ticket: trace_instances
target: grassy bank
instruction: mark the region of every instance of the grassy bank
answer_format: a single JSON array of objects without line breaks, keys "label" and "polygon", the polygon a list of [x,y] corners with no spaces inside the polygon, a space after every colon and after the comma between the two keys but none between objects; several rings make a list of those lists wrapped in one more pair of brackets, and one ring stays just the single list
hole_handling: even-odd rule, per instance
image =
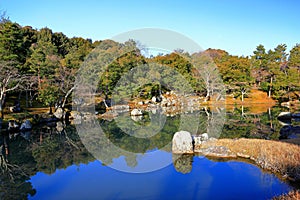
[{"label": "grassy bank", "polygon": [[[279,173],[284,177],[292,181],[300,181],[300,146],[298,145],[275,141],[255,139],[246,139],[243,138],[239,139],[222,139],[209,141],[204,143],[200,146],[196,146],[195,149],[207,149],[213,147],[221,147],[227,151],[224,157],[228,156],[229,157],[238,157],[250,159],[254,161],[257,165],[263,169],[269,170],[274,173]],[[216,153],[218,154],[208,152],[208,156],[213,156],[217,157],[224,154]]]}]

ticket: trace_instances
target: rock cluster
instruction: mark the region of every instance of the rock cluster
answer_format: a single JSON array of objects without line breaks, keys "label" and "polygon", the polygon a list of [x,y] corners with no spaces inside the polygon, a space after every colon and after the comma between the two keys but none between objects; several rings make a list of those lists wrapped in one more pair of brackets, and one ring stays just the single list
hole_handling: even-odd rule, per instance
[{"label": "rock cluster", "polygon": [[199,147],[202,144],[208,141],[215,140],[214,138],[209,138],[208,134],[206,133],[192,137],[190,133],[186,131],[179,131],[174,134],[172,142],[172,152],[176,154],[180,154],[193,153],[195,152],[195,147]]}]

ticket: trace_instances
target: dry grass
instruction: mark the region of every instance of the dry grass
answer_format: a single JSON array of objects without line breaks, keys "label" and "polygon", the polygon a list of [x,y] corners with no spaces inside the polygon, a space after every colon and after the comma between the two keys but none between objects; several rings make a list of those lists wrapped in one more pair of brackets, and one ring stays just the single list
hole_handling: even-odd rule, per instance
[{"label": "dry grass", "polygon": [[264,104],[275,105],[276,103],[276,101],[271,98],[268,98],[268,96],[266,92],[260,91],[256,89],[253,89],[248,93],[248,97],[244,99],[244,102],[242,102],[240,98],[236,98],[236,99],[228,97],[226,99],[226,104],[245,104],[243,105],[252,104]]},{"label": "dry grass", "polygon": [[280,196],[272,198],[274,199],[272,200],[299,200],[300,198],[300,191],[298,190],[292,190],[294,191],[290,191],[288,194],[284,194]]},{"label": "dry grass", "polygon": [[202,144],[200,148],[205,148],[213,146],[223,146],[228,148],[231,153],[231,155],[235,155],[237,157],[249,158],[255,162],[259,166],[264,169],[269,170],[275,173],[279,173],[285,177],[291,180],[296,181],[300,181],[300,146],[292,144],[276,141],[265,140],[255,139],[246,139],[243,138],[239,139],[222,139],[214,141],[209,141],[203,144]]}]

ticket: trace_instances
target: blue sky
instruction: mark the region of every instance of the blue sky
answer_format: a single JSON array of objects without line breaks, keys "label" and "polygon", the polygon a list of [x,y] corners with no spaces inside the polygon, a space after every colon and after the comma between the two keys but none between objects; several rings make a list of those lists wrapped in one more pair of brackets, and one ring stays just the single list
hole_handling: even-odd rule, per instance
[{"label": "blue sky", "polygon": [[5,11],[12,21],[17,22],[23,26],[28,25],[38,29],[45,27],[49,27],[55,32],[62,32],[69,37],[78,36],[95,40],[107,39],[121,33],[135,29],[144,28],[160,28],[172,30],[180,33],[190,38],[199,44],[203,48],[218,48],[223,49],[234,55],[251,55],[256,46],[263,43],[267,49],[273,48],[282,43],[288,44],[288,50],[297,43],[300,43],[300,1],[294,0],[208,0],[204,1],[200,0],[131,0],[58,0],[0,0],[0,10]]}]

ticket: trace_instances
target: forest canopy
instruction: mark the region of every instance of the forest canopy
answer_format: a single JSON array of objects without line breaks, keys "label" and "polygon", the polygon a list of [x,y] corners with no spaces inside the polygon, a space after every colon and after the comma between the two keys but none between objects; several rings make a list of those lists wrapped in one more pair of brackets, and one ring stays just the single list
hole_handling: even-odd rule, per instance
[{"label": "forest canopy", "polygon": [[[49,28],[35,29],[29,26],[22,26],[2,16],[0,23],[0,110],[2,111],[8,94],[26,93],[26,103],[29,107],[33,101],[38,101],[47,106],[51,106],[60,100],[63,107],[73,90],[76,73],[85,59],[95,48],[100,46],[104,52],[122,51],[128,47],[136,47],[134,51],[126,52],[109,64],[104,76],[99,77],[99,83],[96,91],[106,99],[110,98],[113,89],[122,75],[138,65],[156,62],[174,69],[183,75],[189,82],[197,94],[204,96],[209,96],[210,91],[205,81],[201,82],[196,81],[199,74],[195,72],[191,63],[186,57],[192,58],[194,56],[184,52],[184,56],[175,51],[169,54],[145,57],[138,48],[138,41],[130,40],[122,44],[111,40],[94,40],[77,37],[70,38],[60,32],[54,32]],[[225,85],[227,94],[242,99],[252,89],[257,89],[266,92],[269,98],[273,98],[282,101],[299,99],[300,83],[300,44],[296,44],[288,53],[286,44],[280,44],[272,49],[265,49],[264,44],[259,44],[253,52],[252,56],[247,57],[231,55],[226,51],[218,49],[208,49],[198,54],[208,55],[214,62]],[[162,88],[153,83],[140,88],[133,97],[150,98],[159,94],[158,88],[164,92],[169,88]]]}]

